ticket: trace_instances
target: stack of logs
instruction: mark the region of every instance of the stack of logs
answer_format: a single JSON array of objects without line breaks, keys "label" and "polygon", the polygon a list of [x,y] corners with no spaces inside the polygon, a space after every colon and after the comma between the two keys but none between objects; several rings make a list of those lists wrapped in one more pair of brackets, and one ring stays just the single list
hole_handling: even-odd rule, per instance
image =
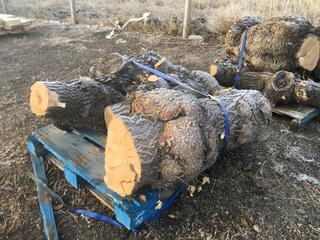
[{"label": "stack of logs", "polygon": [[[68,131],[76,128],[107,133],[107,140],[105,150],[105,182],[110,189],[122,196],[128,196],[145,186],[160,187],[172,187],[178,184],[190,181],[214,163],[219,153],[225,149],[233,149],[245,144],[266,139],[271,116],[271,107],[269,101],[257,90],[239,90],[222,88],[215,79],[208,73],[200,71],[191,71],[179,65],[174,65],[169,61],[153,52],[148,51],[130,58],[122,56],[122,64],[113,72],[105,77],[92,75],[92,78],[77,80],[69,84],[58,82],[36,82],[31,88],[30,103],[32,112],[39,116],[49,117],[58,128]],[[138,68],[133,61],[155,68],[183,83],[188,88],[183,88]],[[229,114],[229,123],[228,143],[226,139],[224,114],[221,109],[218,101],[224,104]],[[218,102],[204,96],[199,93],[214,95]],[[191,91],[190,87],[198,91]]]},{"label": "stack of logs", "polygon": [[320,84],[314,81],[320,80],[320,64],[319,55],[320,44],[319,40],[320,34],[320,27],[315,27],[303,17],[291,16],[277,16],[268,18],[262,21],[252,17],[241,17],[227,32],[225,44],[226,51],[229,56],[220,59],[216,59],[210,67],[210,72],[222,86],[231,87],[233,83],[238,70],[236,63],[239,59],[245,31],[247,32],[246,46],[244,52],[244,67],[243,71],[239,73],[240,85],[240,89],[252,89],[260,91],[271,103],[274,106],[279,103],[291,103],[295,102],[320,107]]}]

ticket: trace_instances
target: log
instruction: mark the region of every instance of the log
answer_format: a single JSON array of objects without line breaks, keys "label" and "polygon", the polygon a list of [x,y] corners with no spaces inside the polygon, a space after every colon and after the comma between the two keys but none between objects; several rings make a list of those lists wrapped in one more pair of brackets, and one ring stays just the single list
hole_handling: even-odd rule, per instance
[{"label": "log", "polygon": [[[161,87],[162,88],[181,88],[181,87],[170,83],[164,84],[163,79],[159,78],[159,81],[149,81],[148,79],[152,74],[137,67],[131,60],[156,69],[195,89],[198,91],[208,94],[214,94],[214,92],[219,91],[220,87],[216,79],[206,72],[195,70],[191,71],[180,65],[176,65],[172,63],[165,58],[151,51],[147,51],[130,58],[126,56],[122,56],[123,62],[116,70],[107,77],[107,81],[117,90],[124,94],[130,94],[136,91],[137,89],[142,87],[149,90]],[[194,92],[187,91],[188,93],[195,94]]]},{"label": "log", "polygon": [[301,81],[295,88],[294,92],[296,100],[300,103],[301,103],[318,107],[320,107],[320,83],[315,82],[311,80],[306,80],[308,81]]},{"label": "log", "polygon": [[235,23],[227,33],[225,45],[228,53],[236,60],[239,58],[242,38],[245,30],[248,31],[244,58],[254,71],[266,71],[275,72],[281,70],[294,71],[299,68],[309,71],[313,71],[318,63],[319,57],[319,49],[320,47],[319,40],[315,33],[315,29],[313,25],[303,17],[287,16],[269,17],[260,23],[249,17],[242,18]]},{"label": "log", "polygon": [[[306,81],[290,72],[284,71],[279,71],[275,73],[265,72],[252,72],[248,71],[239,73],[240,85],[240,89],[251,89],[260,91],[270,102],[272,106],[274,106],[279,103],[289,103],[296,102],[313,106],[320,107],[320,84],[310,79]],[[234,83],[235,76],[237,72],[237,66],[228,58],[217,59],[213,64],[210,65],[210,74],[215,77],[221,86],[232,87]]]},{"label": "log", "polygon": [[72,127],[93,131],[98,131],[105,132],[105,124],[103,112],[106,106],[122,101],[125,98],[120,93],[103,83],[92,79],[88,79],[84,80],[78,80],[68,84],[60,82],[37,82],[32,85],[30,97],[30,104],[32,112],[39,116],[43,116],[51,119],[58,128],[69,131]]},{"label": "log", "polygon": [[231,28],[227,31],[225,43],[225,48],[227,53],[234,58],[238,58],[240,54],[241,45],[242,41],[242,36],[245,31],[246,30],[251,27],[257,25],[261,23],[257,18],[249,16],[245,16],[240,18],[231,26]]},{"label": "log", "polygon": [[311,74],[311,76],[314,80],[319,81],[320,81],[320,58],[316,67]]},{"label": "log", "polygon": [[[260,91],[271,103],[274,107],[277,103],[284,102],[288,103],[294,101],[294,96],[293,92],[297,82],[302,81],[293,74],[293,73],[285,71],[279,71],[275,73],[265,72],[252,72],[248,71],[239,73],[240,89],[250,89]],[[216,78],[220,85],[227,87],[232,87],[234,83],[235,76],[237,72],[237,66],[233,64],[231,60],[227,58],[223,58],[218,60],[210,66],[210,74]]]},{"label": "log", "polygon": [[218,103],[210,99],[204,98],[199,99],[192,95],[180,91],[164,89],[158,89],[145,92],[137,91],[130,100],[107,107],[105,111],[105,117],[108,133],[105,156],[105,182],[111,190],[122,196],[131,195],[145,186],[164,187],[171,187],[180,183],[190,181],[214,163],[220,151],[224,149],[232,149],[247,143],[265,140],[268,135],[267,130],[271,117],[271,108],[268,100],[257,91],[252,90],[240,91],[232,89],[228,90],[222,90],[217,97],[229,109],[230,136],[228,146],[225,140],[225,120]]},{"label": "log", "polygon": [[[215,78],[208,73],[200,71],[190,71],[179,65],[175,65],[161,56],[149,51],[140,54],[136,55],[131,59],[124,57],[121,65],[117,67],[115,71],[105,77],[99,74],[99,79],[80,80],[67,84],[56,82],[37,82],[31,88],[30,104],[32,112],[39,116],[44,116],[51,119],[54,124],[59,128],[63,130],[69,130],[74,127],[92,131],[106,132],[106,130],[103,113],[105,107],[123,100],[125,96],[133,93],[138,90],[142,91],[150,91],[157,88],[182,88],[174,84],[169,84],[163,79],[141,69],[136,66],[132,60],[142,63],[142,64],[156,68],[198,91],[208,94],[213,94],[221,88]],[[190,90],[184,90],[201,98],[202,95]],[[94,71],[92,77],[97,77]]]}]

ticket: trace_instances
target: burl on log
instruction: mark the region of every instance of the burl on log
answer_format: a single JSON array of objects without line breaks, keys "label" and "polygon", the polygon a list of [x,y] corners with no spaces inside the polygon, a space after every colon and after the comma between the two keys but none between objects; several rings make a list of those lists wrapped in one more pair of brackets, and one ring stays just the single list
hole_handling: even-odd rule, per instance
[{"label": "burl on log", "polygon": [[223,90],[216,97],[224,103],[229,112],[230,135],[228,146],[225,140],[225,120],[222,112],[217,102],[206,98],[199,99],[194,96],[180,91],[164,89],[157,89],[149,92],[136,92],[130,100],[107,107],[105,111],[105,117],[108,133],[105,156],[105,183],[114,191],[123,196],[130,195],[140,188],[147,185],[158,187],[170,187],[176,184],[189,181],[199,175],[199,173],[212,165],[215,161],[220,151],[225,148],[232,149],[244,144],[262,140],[266,138],[268,125],[271,118],[271,107],[268,100],[258,91],[250,90],[241,91],[237,90]]}]

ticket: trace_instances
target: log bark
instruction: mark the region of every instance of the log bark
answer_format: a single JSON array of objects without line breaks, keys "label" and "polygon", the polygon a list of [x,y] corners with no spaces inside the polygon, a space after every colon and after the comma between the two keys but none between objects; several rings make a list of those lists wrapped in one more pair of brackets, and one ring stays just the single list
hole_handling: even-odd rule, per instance
[{"label": "log bark", "polygon": [[[240,89],[251,89],[260,91],[270,102],[274,106],[279,103],[289,103],[296,102],[313,106],[320,107],[320,84],[312,80],[304,80],[290,72],[284,71],[279,71],[275,73],[265,72],[251,72],[242,72],[239,74],[240,84]],[[233,87],[235,76],[237,72],[237,66],[233,64],[231,60],[227,58],[218,59],[218,60],[210,66],[210,73],[216,78],[220,85],[227,87]]]},{"label": "log bark", "polygon": [[37,82],[31,86],[30,104],[32,112],[39,116],[43,116],[51,119],[58,128],[69,131],[72,127],[87,130],[105,132],[105,125],[103,112],[105,107],[123,100],[124,96],[112,88],[101,82],[91,79],[86,80],[78,80],[68,84],[57,82]]},{"label": "log bark", "polygon": [[[219,91],[220,87],[216,79],[206,72],[195,70],[191,71],[180,65],[176,65],[172,63],[165,58],[151,51],[147,51],[130,58],[123,55],[123,63],[112,73],[107,78],[107,80],[111,86],[124,94],[130,94],[138,90],[152,90],[156,88],[171,88],[176,89],[181,87],[171,83],[168,83],[160,77],[157,81],[149,81],[149,78],[152,74],[137,67],[132,61],[132,60],[147,66],[154,68],[199,91],[208,94],[214,94],[214,92]],[[189,93],[196,94],[187,90],[183,90]]]},{"label": "log bark", "polygon": [[311,74],[312,78],[317,81],[320,81],[320,58],[316,67]]},{"label": "log bark", "polygon": [[308,81],[301,81],[295,88],[294,92],[297,102],[301,103],[318,107],[320,107],[320,83],[315,82],[311,80],[306,80]]},{"label": "log bark", "polygon": [[[239,75],[240,85],[240,89],[248,89],[257,90],[261,92],[271,103],[274,107],[278,103],[283,102],[288,103],[294,101],[294,89],[297,83],[301,81],[300,79],[296,77],[293,73],[285,71],[279,71],[275,73],[265,72],[252,72],[248,71],[246,72],[241,72]],[[218,60],[210,66],[210,73],[216,78],[220,85],[227,87],[233,87],[234,81],[237,71],[237,66],[233,64],[231,60],[227,58],[223,58]]]},{"label": "log bark", "polygon": [[123,196],[131,195],[144,186],[149,185],[156,187],[171,187],[182,182],[188,182],[214,163],[220,151],[227,148],[232,149],[247,143],[264,140],[268,136],[267,129],[271,116],[271,108],[269,102],[258,91],[250,90],[243,91],[233,90],[223,90],[217,96],[225,105],[229,111],[230,134],[228,146],[225,140],[225,120],[218,103],[210,99],[203,98],[198,99],[194,96],[180,91],[164,89],[157,89],[152,91],[144,92],[138,91],[130,101],[113,105],[106,108],[105,116],[108,132],[106,147],[105,162],[106,173],[105,182],[112,190]]},{"label": "log bark", "polygon": [[[104,108],[109,105],[122,101],[126,95],[129,95],[138,90],[149,91],[158,88],[182,88],[172,83],[167,83],[165,80],[139,68],[128,58],[124,58],[122,64],[112,73],[105,77],[99,75],[100,79],[80,80],[67,84],[56,82],[37,82],[31,88],[31,95],[30,99],[31,109],[36,115],[50,118],[57,127],[64,130],[70,130],[72,127],[86,130],[106,132],[103,114]],[[175,78],[188,86],[206,94],[212,94],[220,89],[220,87],[216,79],[206,72],[198,71],[190,71],[179,65],[175,65],[161,56],[149,51],[134,56],[133,60],[157,69]],[[190,90],[183,91],[202,97],[202,95]],[[97,77],[95,73],[93,77]]]},{"label": "log bark", "polygon": [[256,25],[260,24],[262,22],[256,18],[248,16],[244,16],[246,17],[239,18],[231,27],[228,31],[226,35],[225,45],[226,51],[228,54],[234,58],[238,58],[240,54],[241,45],[242,41],[242,36],[245,31],[249,28]]},{"label": "log bark", "polygon": [[227,52],[236,60],[239,58],[241,44],[244,31],[248,31],[244,58],[254,71],[266,71],[275,72],[280,70],[295,71],[298,67],[310,71],[314,70],[317,64],[319,57],[319,40],[315,33],[315,29],[310,22],[302,17],[284,16],[279,16],[266,19],[260,23],[252,18],[242,18],[232,26],[227,35],[225,44]]}]

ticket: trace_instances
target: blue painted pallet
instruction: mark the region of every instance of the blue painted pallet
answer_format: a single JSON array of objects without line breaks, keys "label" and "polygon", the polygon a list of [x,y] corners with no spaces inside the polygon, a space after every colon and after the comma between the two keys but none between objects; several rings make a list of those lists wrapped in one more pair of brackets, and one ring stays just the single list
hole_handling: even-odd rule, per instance
[{"label": "blue painted pallet", "polygon": [[[122,197],[108,188],[104,182],[104,151],[106,139],[106,135],[93,133],[84,132],[80,130],[75,130],[71,132],[66,132],[59,129],[52,125],[49,125],[33,132],[29,138],[27,144],[33,165],[34,173],[42,182],[47,183],[43,162],[46,159],[52,162],[61,169],[63,169],[66,180],[73,186],[77,188],[86,187],[100,200],[114,211],[116,220],[128,229],[133,230],[137,229],[149,220],[154,219],[165,209],[157,209],[157,203],[160,199],[163,207],[167,208],[184,188],[185,186],[179,187],[176,191],[164,192],[159,189],[148,189],[143,192],[144,200],[139,200],[132,197],[128,198]],[[46,236],[50,239],[58,239],[58,237],[50,198],[37,182],[38,195]]]},{"label": "blue painted pallet", "polygon": [[291,104],[289,105],[279,105],[273,108],[272,111],[277,114],[287,116],[291,118],[292,118],[292,120],[290,124],[290,128],[293,130],[298,130],[303,128],[307,126],[312,120],[320,115],[320,108],[318,108],[310,106],[297,104]]}]

